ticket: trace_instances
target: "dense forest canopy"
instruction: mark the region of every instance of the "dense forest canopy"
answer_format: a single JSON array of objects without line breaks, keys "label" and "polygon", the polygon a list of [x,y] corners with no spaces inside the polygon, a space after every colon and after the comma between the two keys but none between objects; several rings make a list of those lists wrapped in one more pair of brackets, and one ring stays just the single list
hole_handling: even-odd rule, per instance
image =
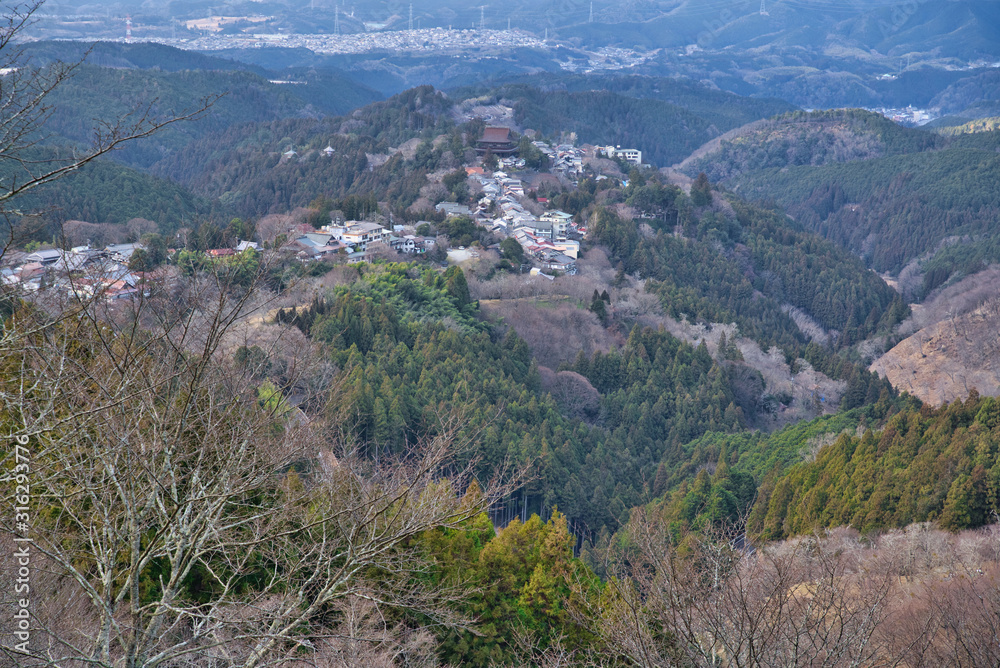
[{"label": "dense forest canopy", "polygon": [[918,261],[924,264],[924,284],[907,296],[922,297],[952,277],[969,275],[997,261],[995,221],[999,205],[993,185],[998,167],[996,150],[1000,135],[987,121],[938,133],[902,128],[875,114],[855,110],[790,114],[761,124],[751,124],[717,146],[707,146],[704,154],[685,162],[686,172],[693,174],[702,169],[745,198],[769,200],[781,204],[798,223],[861,256],[876,271],[898,275],[908,264]]}]

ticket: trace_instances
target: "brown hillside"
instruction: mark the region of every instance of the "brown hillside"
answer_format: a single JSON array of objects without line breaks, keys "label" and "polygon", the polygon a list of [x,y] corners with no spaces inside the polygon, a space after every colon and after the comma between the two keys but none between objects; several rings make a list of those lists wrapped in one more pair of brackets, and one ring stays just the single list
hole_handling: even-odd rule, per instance
[{"label": "brown hillside", "polygon": [[974,388],[984,395],[996,396],[1000,394],[1000,297],[994,296],[973,309],[959,315],[953,315],[924,327],[900,343],[871,365],[871,370],[887,378],[897,389],[908,392],[933,405],[938,405],[968,396],[970,390]]}]

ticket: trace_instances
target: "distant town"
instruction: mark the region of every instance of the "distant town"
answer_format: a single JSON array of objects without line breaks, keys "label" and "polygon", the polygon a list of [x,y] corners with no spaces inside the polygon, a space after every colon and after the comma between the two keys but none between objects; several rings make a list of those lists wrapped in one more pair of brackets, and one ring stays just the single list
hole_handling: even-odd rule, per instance
[{"label": "distant town", "polygon": [[937,119],[941,115],[932,110],[915,108],[910,106],[903,108],[889,108],[885,107],[873,108],[866,108],[866,110],[879,114],[901,125],[912,127],[919,127],[927,124]]},{"label": "distant town", "polygon": [[187,50],[205,51],[269,47],[304,48],[323,54],[357,54],[382,51],[408,51],[441,52],[476,49],[480,50],[526,48],[544,48],[547,43],[530,33],[518,30],[458,29],[431,28],[415,30],[370,32],[349,34],[296,34],[274,33],[204,34],[193,37],[171,38],[158,36],[133,40],[165,44]]}]

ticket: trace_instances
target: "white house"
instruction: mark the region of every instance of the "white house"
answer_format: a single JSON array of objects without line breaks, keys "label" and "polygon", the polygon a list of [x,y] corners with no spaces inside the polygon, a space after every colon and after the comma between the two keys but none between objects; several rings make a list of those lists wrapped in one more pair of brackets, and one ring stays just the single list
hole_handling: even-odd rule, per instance
[{"label": "white house", "polygon": [[358,248],[363,251],[367,250],[367,246],[372,243],[389,243],[390,233],[383,226],[376,223],[364,222],[349,222],[339,238],[344,244]]},{"label": "white house", "polygon": [[598,148],[611,158],[621,158],[633,164],[638,165],[642,164],[642,155],[640,150],[627,148],[623,149],[619,146],[607,146]]},{"label": "white house", "polygon": [[557,210],[544,212],[539,220],[545,221],[551,224],[553,239],[566,239],[573,217],[571,214]]}]

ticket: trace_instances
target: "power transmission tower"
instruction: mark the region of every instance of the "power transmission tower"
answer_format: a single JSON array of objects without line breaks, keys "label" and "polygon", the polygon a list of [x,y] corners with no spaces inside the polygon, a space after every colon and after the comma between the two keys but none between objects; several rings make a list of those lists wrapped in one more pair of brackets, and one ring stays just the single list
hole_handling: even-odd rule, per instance
[{"label": "power transmission tower", "polygon": [[593,2],[592,0],[590,4],[589,23],[593,23],[594,18],[593,7]]},{"label": "power transmission tower", "polygon": [[761,0],[760,15],[763,16],[769,16],[769,14],[766,8],[766,0]]},{"label": "power transmission tower", "polygon": [[480,6],[481,14],[480,22],[480,26],[479,26],[481,30],[485,28],[485,23],[484,12],[485,6]]},{"label": "power transmission tower", "polygon": [[409,31],[413,31],[413,7],[412,2],[409,6],[409,16],[408,29]]},{"label": "power transmission tower", "polygon": [[339,3],[335,5],[335,18],[334,35],[340,35],[339,20]]}]

